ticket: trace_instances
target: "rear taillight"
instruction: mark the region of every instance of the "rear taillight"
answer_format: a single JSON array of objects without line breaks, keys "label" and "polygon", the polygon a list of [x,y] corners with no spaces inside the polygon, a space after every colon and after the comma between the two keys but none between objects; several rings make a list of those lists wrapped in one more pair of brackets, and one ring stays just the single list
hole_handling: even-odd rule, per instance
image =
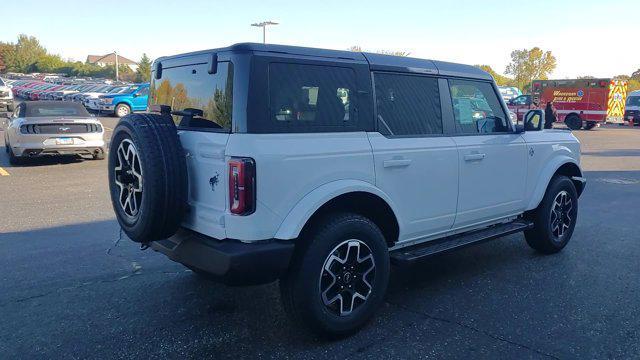
[{"label": "rear taillight", "polygon": [[256,180],[255,163],[253,159],[247,158],[232,158],[229,162],[229,190],[230,212],[237,215],[249,215],[255,211],[256,201]]}]

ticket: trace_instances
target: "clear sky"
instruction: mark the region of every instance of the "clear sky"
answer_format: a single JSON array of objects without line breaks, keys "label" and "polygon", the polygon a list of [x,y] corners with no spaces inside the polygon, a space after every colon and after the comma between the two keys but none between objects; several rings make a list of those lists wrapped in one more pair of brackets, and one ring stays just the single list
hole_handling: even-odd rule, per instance
[{"label": "clear sky", "polygon": [[70,58],[85,61],[87,54],[104,54],[116,50],[122,55],[137,61],[144,51],[152,58],[189,51],[220,47],[239,42],[259,42],[263,39],[260,29],[248,26],[255,21],[275,20],[281,24],[268,29],[267,42],[272,43],[341,49],[357,44],[366,50],[382,49],[408,51],[412,56],[472,64],[487,64],[503,74],[512,50],[536,46],[552,51],[559,63],[552,77],[562,78],[586,75],[605,77],[630,73],[640,68],[640,44],[637,39],[640,32],[640,0],[474,1],[463,0],[417,1],[347,1],[324,0],[274,1],[136,0],[132,1],[72,0],[2,0],[0,23],[0,41],[14,41],[20,33],[36,36],[49,51]]}]

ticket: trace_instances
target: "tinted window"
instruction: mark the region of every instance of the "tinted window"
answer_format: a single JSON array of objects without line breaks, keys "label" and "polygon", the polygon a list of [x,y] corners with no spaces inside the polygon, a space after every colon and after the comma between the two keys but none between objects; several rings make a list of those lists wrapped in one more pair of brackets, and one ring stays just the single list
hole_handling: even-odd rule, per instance
[{"label": "tinted window", "polygon": [[138,96],[145,96],[149,94],[149,88],[145,87],[145,88],[140,89],[137,93]]},{"label": "tinted window", "polygon": [[528,105],[530,101],[530,97],[528,96],[520,96],[513,99],[513,104],[518,105]]},{"label": "tinted window", "polygon": [[24,114],[21,110],[21,117],[55,117],[59,116],[72,117],[89,117],[90,115],[82,105],[76,103],[62,102],[58,102],[54,103],[50,102],[30,102],[24,105]]},{"label": "tinted window", "polygon": [[443,130],[438,82],[436,78],[407,75],[377,73],[375,77],[375,88],[377,107],[378,128],[384,135],[419,135],[442,134]]},{"label": "tinted window", "polygon": [[449,82],[452,99],[456,129],[460,133],[489,133],[510,132],[510,128],[505,114],[493,87],[490,83],[464,80],[455,80],[451,79]]},{"label": "tinted window", "polygon": [[183,112],[178,115],[173,115],[174,121],[180,128],[187,129],[197,128],[202,129],[227,130],[231,129],[232,113],[232,100],[233,66],[230,62],[219,62],[216,74],[209,74],[207,64],[192,65],[163,69],[162,78],[154,81],[151,85],[151,95],[149,103],[156,110],[157,105],[166,105],[171,107],[172,111]]},{"label": "tinted window", "polygon": [[269,66],[269,95],[270,121],[274,123],[276,127],[285,127],[295,131],[299,129],[328,126],[344,126],[354,121],[355,72],[348,68],[309,65],[272,63]]}]

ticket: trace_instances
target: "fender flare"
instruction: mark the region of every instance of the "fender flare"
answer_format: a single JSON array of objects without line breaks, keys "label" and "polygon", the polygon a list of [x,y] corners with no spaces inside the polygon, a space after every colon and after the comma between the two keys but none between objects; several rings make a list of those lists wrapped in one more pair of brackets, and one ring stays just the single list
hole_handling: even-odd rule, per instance
[{"label": "fender flare", "polygon": [[124,99],[121,99],[114,103],[114,111],[117,106],[121,104],[125,104],[126,105],[133,111],[133,107],[132,103],[128,100]]},{"label": "fender flare", "polygon": [[[318,209],[331,200],[341,195],[354,192],[365,192],[379,197],[387,203],[393,212],[397,220],[397,208],[388,195],[374,185],[364,181],[358,180],[336,180],[318,187],[304,196],[293,208],[286,216],[280,225],[274,237],[275,239],[288,240],[297,238],[305,225],[308,221]],[[397,225],[401,227],[399,220]]]},{"label": "fender flare", "polygon": [[558,170],[559,168],[568,163],[571,163],[575,165],[580,169],[579,164],[572,158],[566,155],[562,155],[554,158],[552,161],[548,162],[541,174],[537,180],[535,188],[531,195],[530,200],[525,210],[532,210],[538,207],[543,198],[549,183],[554,175]]}]

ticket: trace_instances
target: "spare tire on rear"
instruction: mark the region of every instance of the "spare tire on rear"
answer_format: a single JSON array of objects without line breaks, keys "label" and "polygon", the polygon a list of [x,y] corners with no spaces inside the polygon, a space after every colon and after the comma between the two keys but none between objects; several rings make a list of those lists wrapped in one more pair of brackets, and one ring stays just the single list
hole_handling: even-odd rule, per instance
[{"label": "spare tire on rear", "polygon": [[126,235],[135,242],[146,243],[167,238],[175,234],[184,216],[187,200],[187,176],[185,156],[177,134],[177,130],[171,116],[150,114],[130,114],[120,120],[113,132],[110,147],[108,166],[109,184],[112,204],[119,223]]}]

